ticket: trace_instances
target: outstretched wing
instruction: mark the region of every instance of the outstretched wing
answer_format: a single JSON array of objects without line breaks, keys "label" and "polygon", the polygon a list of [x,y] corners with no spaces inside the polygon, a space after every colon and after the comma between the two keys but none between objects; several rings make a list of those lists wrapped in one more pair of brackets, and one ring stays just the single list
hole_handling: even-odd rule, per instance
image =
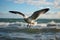
[{"label": "outstretched wing", "polygon": [[46,9],[39,10],[33,13],[32,16],[28,17],[31,18],[33,20],[34,20],[41,14],[47,13],[46,12],[50,9],[48,8],[44,8]]},{"label": "outstretched wing", "polygon": [[23,17],[26,16],[22,13],[17,11],[9,11],[10,13],[19,14],[23,16]]}]

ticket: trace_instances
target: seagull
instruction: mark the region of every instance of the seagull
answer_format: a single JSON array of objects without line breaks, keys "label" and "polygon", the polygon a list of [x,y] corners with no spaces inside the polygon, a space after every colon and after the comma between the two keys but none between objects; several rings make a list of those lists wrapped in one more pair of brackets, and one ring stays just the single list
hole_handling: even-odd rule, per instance
[{"label": "seagull", "polygon": [[18,14],[22,15],[25,22],[28,23],[27,28],[28,26],[31,27],[31,25],[37,24],[38,23],[34,21],[40,16],[38,15],[45,14],[48,10],[49,12],[49,8],[44,8],[46,9],[43,9],[36,11],[30,16],[28,17],[22,13],[17,11],[8,11],[11,13]]}]

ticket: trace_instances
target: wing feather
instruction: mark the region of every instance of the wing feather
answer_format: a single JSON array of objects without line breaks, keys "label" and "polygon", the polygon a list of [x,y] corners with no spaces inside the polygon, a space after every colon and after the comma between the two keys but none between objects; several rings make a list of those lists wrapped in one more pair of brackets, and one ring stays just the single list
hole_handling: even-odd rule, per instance
[{"label": "wing feather", "polygon": [[10,13],[19,14],[23,16],[23,17],[26,16],[22,13],[17,11],[9,11]]},{"label": "wing feather", "polygon": [[41,14],[47,13],[46,12],[50,9],[48,8],[44,8],[46,9],[39,10],[33,13],[32,16],[28,17],[31,18],[33,20],[34,20]]}]

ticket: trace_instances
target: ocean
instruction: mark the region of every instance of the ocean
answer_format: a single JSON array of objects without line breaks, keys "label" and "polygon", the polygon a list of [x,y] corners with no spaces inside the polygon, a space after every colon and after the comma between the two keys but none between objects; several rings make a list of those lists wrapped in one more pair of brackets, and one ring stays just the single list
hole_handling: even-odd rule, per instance
[{"label": "ocean", "polygon": [[[25,22],[22,18],[18,19],[20,18],[0,18],[0,22]],[[60,19],[37,19],[39,20],[35,20],[39,23],[47,23],[48,22],[55,21],[56,23],[60,23]]]},{"label": "ocean", "polygon": [[[37,25],[31,26],[31,28],[27,28],[27,23],[23,19],[20,18],[20,19],[15,19],[15,18],[0,18],[0,40],[60,40],[60,19],[38,19],[38,20],[36,20],[38,23]],[[56,26],[50,26],[48,25],[50,23],[51,24],[52,21],[55,21],[53,23],[56,24]],[[48,26],[47,25],[48,25]]]}]

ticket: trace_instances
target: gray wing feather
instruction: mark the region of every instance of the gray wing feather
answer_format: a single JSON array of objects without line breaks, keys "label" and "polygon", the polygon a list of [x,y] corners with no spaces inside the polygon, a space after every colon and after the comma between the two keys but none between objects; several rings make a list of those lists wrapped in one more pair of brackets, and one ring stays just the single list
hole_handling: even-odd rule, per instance
[{"label": "gray wing feather", "polygon": [[23,16],[26,16],[22,13],[17,11],[9,11],[10,13],[19,14]]},{"label": "gray wing feather", "polygon": [[50,9],[48,8],[40,10],[39,10],[33,13],[32,16],[28,17],[31,18],[33,20],[34,20],[41,14],[47,13],[46,12]]}]

